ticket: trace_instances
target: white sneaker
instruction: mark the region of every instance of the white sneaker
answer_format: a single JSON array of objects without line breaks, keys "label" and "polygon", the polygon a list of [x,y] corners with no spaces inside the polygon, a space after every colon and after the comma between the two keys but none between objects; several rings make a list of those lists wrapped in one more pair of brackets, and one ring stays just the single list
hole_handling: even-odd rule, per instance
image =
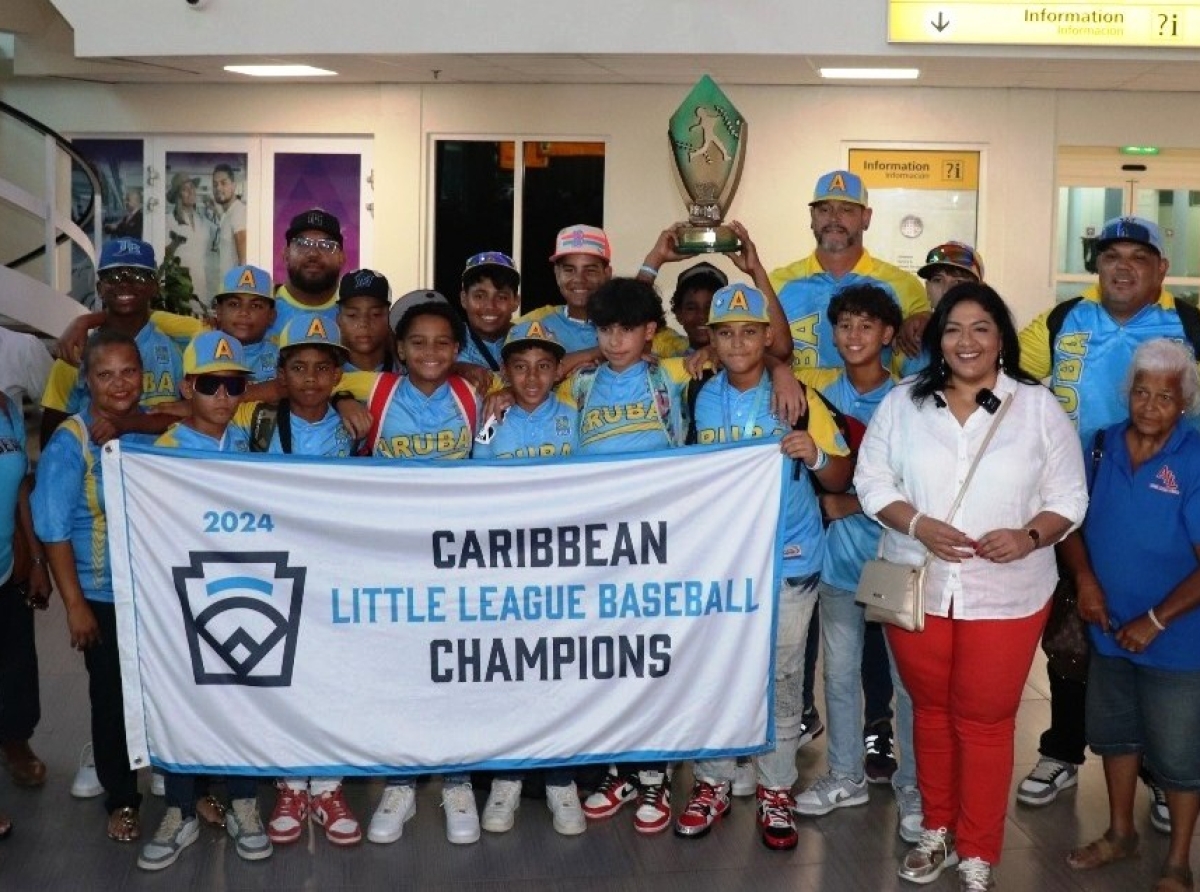
[{"label": "white sneaker", "polygon": [[448,841],[454,844],[469,844],[478,841],[480,837],[480,825],[478,811],[472,785],[468,783],[443,785],[442,804],[445,815],[446,833]]},{"label": "white sneaker", "polygon": [[994,888],[991,865],[979,858],[968,858],[961,861],[958,867],[960,892],[988,892]]},{"label": "white sneaker", "polygon": [[502,833],[511,830],[515,822],[515,816],[520,804],[522,781],[494,779],[492,783],[490,792],[483,811],[481,823],[482,829],[492,833]]},{"label": "white sneaker", "polygon": [[894,792],[898,815],[898,821],[897,832],[902,840],[914,845],[920,841],[923,830],[923,802],[918,788],[914,786],[894,787]]},{"label": "white sneaker", "polygon": [[748,759],[744,762],[739,761],[736,766],[732,783],[732,795],[736,797],[746,797],[755,795],[757,788],[757,773],[755,764],[752,759]]},{"label": "white sneaker", "polygon": [[90,740],[83,748],[80,755],[78,768],[70,789],[71,796],[82,799],[98,797],[104,793],[104,789],[100,782],[96,771],[92,744]]},{"label": "white sneaker", "polygon": [[1052,803],[1061,791],[1077,785],[1078,766],[1046,757],[1041,757],[1035,767],[1018,785],[1016,796],[1017,801],[1028,806],[1042,806]]},{"label": "white sneaker", "polygon": [[161,773],[157,771],[153,771],[151,777],[151,794],[157,797],[165,797],[165,776]]},{"label": "white sneaker", "polygon": [[587,823],[582,808],[576,785],[573,782],[565,786],[545,786],[547,805],[553,816],[553,828],[561,835],[574,836],[585,832]]},{"label": "white sneaker", "polygon": [[389,785],[384,788],[381,800],[370,821],[367,837],[370,842],[382,844],[392,843],[400,839],[404,824],[414,816],[416,811],[415,788],[410,785]]},{"label": "white sneaker", "polygon": [[865,777],[857,782],[851,778],[829,772],[818,780],[806,790],[795,797],[794,812],[801,815],[814,816],[821,816],[839,808],[865,805],[868,801],[867,783]]}]

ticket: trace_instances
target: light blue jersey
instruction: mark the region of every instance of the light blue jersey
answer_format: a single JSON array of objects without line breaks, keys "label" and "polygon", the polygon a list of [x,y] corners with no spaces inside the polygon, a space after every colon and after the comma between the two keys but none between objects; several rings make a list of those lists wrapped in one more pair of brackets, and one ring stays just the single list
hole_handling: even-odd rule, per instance
[{"label": "light blue jersey", "polygon": [[[448,460],[469,458],[471,452],[474,433],[448,382],[442,384],[428,397],[405,377],[400,382],[391,398],[372,454],[377,457],[397,459]],[[476,418],[480,410],[480,402],[472,390]]]},{"label": "light blue jersey", "polygon": [[[317,422],[311,423],[289,413],[288,422],[291,431],[292,445],[290,454],[296,455],[330,457],[350,457],[353,453],[353,441],[343,425],[340,416],[333,408],[329,407],[324,417]],[[278,422],[266,452],[277,454],[284,454]]]},{"label": "light blue jersey", "polygon": [[245,430],[239,426],[231,423],[227,427],[222,437],[218,439],[206,435],[183,423],[175,423],[155,441],[154,445],[159,447],[221,452],[244,453],[249,452],[249,439]]},{"label": "light blue jersey", "polygon": [[279,349],[274,341],[264,337],[263,341],[253,344],[243,344],[245,362],[250,371],[250,383],[261,383],[274,380],[277,376],[278,368]]},{"label": "light blue jersey", "polygon": [[276,343],[281,332],[294,317],[301,314],[311,314],[319,316],[325,324],[327,331],[338,331],[337,318],[339,310],[335,295],[331,296],[324,304],[313,306],[302,304],[292,297],[285,286],[280,286],[275,293],[276,318],[268,330],[266,338]]},{"label": "light blue jersey", "polygon": [[[505,340],[505,336],[493,341],[472,335],[468,333],[458,355],[458,361],[481,366],[495,372],[499,371],[502,366],[501,351]],[[484,350],[491,358],[491,364],[485,355]],[[483,349],[479,349],[481,344]]]},{"label": "light blue jersey", "polygon": [[689,378],[682,359],[661,360],[653,369],[643,360],[618,373],[605,362],[596,369],[577,372],[566,382],[567,391],[579,410],[579,449],[582,454],[605,454],[654,451],[682,444],[686,426],[682,418],[682,408]]},{"label": "light blue jersey", "polygon": [[[134,336],[143,367],[143,386],[139,404],[144,409],[151,409],[157,404],[179,400],[179,384],[183,379],[182,353],[174,341],[160,330],[153,322],[149,322]],[[74,414],[83,412],[91,403],[86,383],[86,368],[81,366],[75,373],[63,412]],[[51,408],[60,408],[52,403]]]},{"label": "light blue jersey", "polygon": [[578,411],[551,394],[531,413],[516,405],[510,406],[488,443],[476,441],[472,457],[482,459],[511,459],[565,457],[578,452]]},{"label": "light blue jersey", "polygon": [[20,486],[29,469],[29,463],[25,449],[26,439],[24,418],[20,401],[9,397],[5,403],[5,410],[0,413],[0,584],[8,581],[13,569],[14,555],[13,547],[16,530],[16,511]]}]

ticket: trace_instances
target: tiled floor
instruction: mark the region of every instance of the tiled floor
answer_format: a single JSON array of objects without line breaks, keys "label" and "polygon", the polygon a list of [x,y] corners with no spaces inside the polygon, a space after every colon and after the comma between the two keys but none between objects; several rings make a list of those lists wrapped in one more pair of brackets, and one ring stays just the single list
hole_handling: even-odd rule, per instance
[{"label": "tiled floor", "polygon": [[[88,738],[86,680],[81,657],[70,651],[60,604],[39,620],[44,718],[33,743],[51,769],[47,787],[36,791],[17,789],[0,775],[0,807],[17,822],[13,837],[0,844],[0,891],[83,889],[302,890],[412,889],[417,890],[643,890],[693,892],[712,890],[913,890],[894,876],[904,846],[895,835],[895,813],[889,788],[873,787],[868,806],[835,812],[819,820],[801,819],[799,847],[788,853],[771,852],[760,844],[754,825],[752,799],[738,800],[729,817],[703,840],[682,840],[668,834],[646,839],[633,832],[631,809],[573,839],[556,835],[542,800],[525,799],[514,831],[467,846],[452,846],[444,840],[437,782],[420,789],[418,814],[397,844],[338,850],[313,833],[261,863],[242,863],[223,834],[208,828],[173,867],[159,874],[146,874],[135,867],[136,848],[107,841],[100,800],[77,801],[67,793],[78,752]],[[1106,801],[1100,762],[1091,758],[1082,770],[1080,788],[1063,794],[1057,803],[1039,811],[1011,804],[1003,859],[996,873],[999,890],[1124,892],[1151,889],[1165,850],[1165,838],[1149,827],[1145,791],[1139,792],[1139,827],[1143,840],[1142,857],[1098,872],[1078,873],[1065,866],[1064,854],[1074,843],[1096,837],[1106,826]],[[1037,738],[1048,717],[1044,668],[1038,663],[1032,673],[1019,718],[1015,783],[1036,759]],[[379,782],[349,784],[349,798],[364,822],[379,796]],[[822,738],[798,756],[802,786],[825,769]],[[148,797],[143,810],[144,832],[151,833],[162,813],[162,801]],[[952,871],[927,889],[957,889]],[[688,774],[682,770],[676,778],[677,805],[685,794]],[[264,786],[261,799],[268,810],[273,796]]]}]

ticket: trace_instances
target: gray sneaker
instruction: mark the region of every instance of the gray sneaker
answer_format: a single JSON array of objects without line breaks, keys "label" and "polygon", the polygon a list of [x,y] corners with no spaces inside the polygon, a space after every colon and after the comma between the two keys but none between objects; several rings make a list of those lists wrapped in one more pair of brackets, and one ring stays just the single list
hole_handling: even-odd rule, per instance
[{"label": "gray sneaker", "polygon": [[233,839],[238,856],[245,860],[253,861],[268,858],[274,850],[264,827],[256,799],[250,798],[232,800],[230,808],[226,814],[225,828],[229,836]]},{"label": "gray sneaker", "polygon": [[936,829],[927,829],[923,831],[919,842],[906,855],[898,871],[899,878],[918,884],[928,884],[934,882],[946,868],[959,864],[959,858],[954,848],[953,836],[945,827]]},{"label": "gray sneaker", "polygon": [[142,869],[152,871],[164,869],[176,861],[183,849],[195,842],[199,834],[199,822],[195,816],[184,819],[179,807],[168,808],[152,840],[144,845],[137,860],[137,866]]},{"label": "gray sneaker", "polygon": [[867,783],[864,777],[857,780],[830,772],[818,780],[808,789],[796,796],[793,811],[798,814],[809,816],[822,816],[837,808],[865,805],[868,801]]},{"label": "gray sneaker", "polygon": [[1078,766],[1042,756],[1031,772],[1019,783],[1016,794],[1017,801],[1028,806],[1037,806],[1048,805],[1056,799],[1060,791],[1077,785]]},{"label": "gray sneaker", "polygon": [[923,802],[918,788],[913,786],[894,787],[894,792],[898,814],[898,823],[897,832],[902,840],[911,844],[915,844],[920,842],[923,830]]}]

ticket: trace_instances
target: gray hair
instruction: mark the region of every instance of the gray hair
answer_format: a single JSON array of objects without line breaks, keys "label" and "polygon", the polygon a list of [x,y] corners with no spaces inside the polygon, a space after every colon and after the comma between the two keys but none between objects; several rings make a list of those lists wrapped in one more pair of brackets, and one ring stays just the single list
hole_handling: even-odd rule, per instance
[{"label": "gray hair", "polygon": [[1191,349],[1180,341],[1167,338],[1157,338],[1142,343],[1135,352],[1124,386],[1124,392],[1127,399],[1136,375],[1140,372],[1178,376],[1186,415],[1200,415],[1200,372],[1197,367],[1197,360]]}]

